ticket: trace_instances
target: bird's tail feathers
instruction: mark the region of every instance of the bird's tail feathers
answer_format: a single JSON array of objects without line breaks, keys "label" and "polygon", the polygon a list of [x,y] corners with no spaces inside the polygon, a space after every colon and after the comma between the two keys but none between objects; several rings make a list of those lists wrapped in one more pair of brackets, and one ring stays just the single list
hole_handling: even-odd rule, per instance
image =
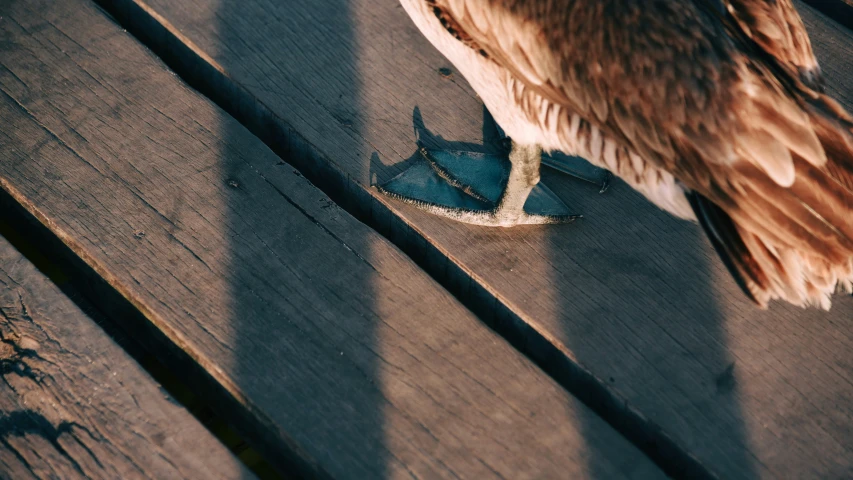
[{"label": "bird's tail feathers", "polygon": [[[688,193],[688,199],[700,223],[725,264],[747,296],[761,307],[766,307],[770,300],[781,299],[799,306],[814,306],[829,309],[831,295],[837,291],[853,292],[853,169],[853,118],[836,102],[823,94],[808,91],[800,101],[809,116],[812,126],[825,152],[827,161],[822,165],[815,165],[792,152],[796,181],[789,187],[782,187],[757,171],[741,172],[743,181],[737,188],[741,197],[727,204],[723,201],[722,208],[707,198],[695,192]],[[755,169],[754,165],[743,161],[740,168]],[[748,203],[750,208],[738,208]]]}]

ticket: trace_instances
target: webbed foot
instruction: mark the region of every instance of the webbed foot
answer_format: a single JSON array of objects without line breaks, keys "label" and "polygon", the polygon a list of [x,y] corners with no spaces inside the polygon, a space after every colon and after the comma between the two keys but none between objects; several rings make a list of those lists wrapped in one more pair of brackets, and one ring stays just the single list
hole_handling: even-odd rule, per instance
[{"label": "webbed foot", "polygon": [[425,161],[407,170],[378,188],[384,193],[429,212],[459,221],[476,225],[508,227],[518,225],[570,223],[581,216],[572,214],[564,203],[546,187],[538,183],[538,172],[541,150],[520,147],[510,153],[511,162],[500,156],[482,153],[441,150],[431,150],[419,145],[419,153]]}]

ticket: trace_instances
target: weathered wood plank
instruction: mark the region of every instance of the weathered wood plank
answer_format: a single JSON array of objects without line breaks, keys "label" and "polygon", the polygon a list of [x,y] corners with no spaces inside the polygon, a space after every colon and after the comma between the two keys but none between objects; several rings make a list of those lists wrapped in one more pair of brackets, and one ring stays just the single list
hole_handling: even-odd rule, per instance
[{"label": "weathered wood plank", "polygon": [[[301,0],[281,3],[261,0],[100,0],[192,81],[233,111],[271,144],[302,153],[293,159],[316,182],[337,190],[331,192],[405,247],[413,257],[429,256],[422,264],[462,296],[477,296],[496,317],[494,324],[615,424],[675,473],[733,478],[774,477],[849,478],[853,473],[853,359],[850,355],[853,299],[839,296],[830,314],[778,305],[765,312],[757,311],[742,296],[697,227],[666,216],[620,182],[604,196],[595,195],[594,188],[546,171],[543,181],[587,217],[570,226],[492,230],[456,224],[384,199],[368,186],[388,179],[410,165],[415,149],[413,122],[427,142],[478,144],[492,139],[481,121],[482,105],[462,78],[439,71],[450,66],[420,35],[394,0]],[[853,108],[853,41],[852,34],[798,2],[811,32],[833,95]],[[436,136],[424,133],[420,114]],[[262,172],[275,167],[260,164]]]},{"label": "weathered wood plank", "polygon": [[0,236],[0,479],[55,478],[127,479],[136,478],[255,478],[252,474],[187,411],[175,402],[90,318],[4,239]]},{"label": "weathered wood plank", "polygon": [[853,30],[853,0],[802,0],[829,17],[848,28]]},{"label": "weathered wood plank", "polygon": [[281,469],[297,469],[297,475],[342,478],[558,478],[659,478],[663,474],[642,454],[474,316],[385,239],[344,212],[234,120],[179,81],[142,46],[86,1],[31,0],[0,4],[0,114],[6,123],[0,134],[0,186],[38,218],[197,363],[239,404],[221,415],[253,422],[233,425],[260,446]]}]

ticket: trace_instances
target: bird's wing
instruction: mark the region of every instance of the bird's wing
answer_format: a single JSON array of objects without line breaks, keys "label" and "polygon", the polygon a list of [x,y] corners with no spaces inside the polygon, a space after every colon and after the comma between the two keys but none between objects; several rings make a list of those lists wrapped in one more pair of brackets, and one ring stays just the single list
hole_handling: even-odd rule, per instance
[{"label": "bird's wing", "polygon": [[[718,223],[718,240],[728,247],[720,251],[746,290],[757,301],[764,304],[780,277],[788,274],[778,260],[778,250],[793,250],[830,265],[847,263],[853,254],[853,193],[849,180],[853,178],[853,120],[835,102],[807,87],[790,67],[800,60],[794,40],[769,42],[771,20],[753,21],[763,27],[747,34],[744,20],[736,20],[723,0],[680,0],[649,2],[637,0],[427,0],[449,32],[509,71],[521,86],[512,86],[518,102],[532,119],[542,119],[549,102],[575,113],[636,154],[672,174],[690,190],[717,208],[705,218]],[[564,117],[559,117],[557,130],[569,135],[572,128]],[[780,19],[797,13],[783,8]]]},{"label": "bird's wing", "polygon": [[[808,115],[788,92],[786,83],[747,51],[753,46],[741,46],[730,30],[743,34],[739,25],[727,25],[720,19],[728,16],[713,6],[720,0],[650,2],[618,0],[578,1],[574,0],[424,0],[432,4],[437,15],[452,34],[511,72],[525,86],[517,91],[519,97],[533,93],[578,114],[639,155],[671,171],[678,169],[680,143],[692,144],[704,160],[714,164],[727,164],[740,159],[754,162],[782,185],[793,182],[793,160],[782,151],[794,151],[815,166],[825,163],[825,154],[810,124]],[[540,105],[518,99],[531,110]],[[776,62],[783,77],[785,63]],[[766,154],[758,147],[759,143],[774,155]],[[737,155],[737,150],[747,150],[750,155]],[[756,119],[765,120],[768,125],[759,125]]]},{"label": "bird's wing", "polygon": [[824,82],[807,33],[802,20],[791,0],[727,0],[726,7],[744,32],[768,53],[780,61],[787,63],[796,68],[802,81],[813,90],[822,91]]}]

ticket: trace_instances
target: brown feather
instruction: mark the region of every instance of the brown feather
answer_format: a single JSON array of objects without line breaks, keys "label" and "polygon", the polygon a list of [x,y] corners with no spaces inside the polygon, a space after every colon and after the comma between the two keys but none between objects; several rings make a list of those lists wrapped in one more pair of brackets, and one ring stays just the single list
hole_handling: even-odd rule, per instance
[{"label": "brown feather", "polygon": [[[853,120],[836,102],[820,93],[819,74],[808,37],[791,0],[599,0],[592,2],[569,0],[423,0],[435,5],[455,35],[510,73],[515,100],[532,121],[538,121],[551,103],[567,114],[555,114],[560,135],[573,140],[580,127],[588,128],[588,152],[599,154],[608,142],[673,176],[696,195],[690,201],[730,269],[750,296],[761,305],[771,298],[783,298],[799,305],[813,303],[826,306],[828,292],[835,284],[850,285],[853,252]],[[575,113],[584,121],[574,122]]]},{"label": "brown feather", "polygon": [[792,65],[799,72],[801,80],[811,89],[822,91],[824,82],[808,36],[802,21],[791,0],[728,0],[727,8],[741,27],[762,49],[781,61]]}]

